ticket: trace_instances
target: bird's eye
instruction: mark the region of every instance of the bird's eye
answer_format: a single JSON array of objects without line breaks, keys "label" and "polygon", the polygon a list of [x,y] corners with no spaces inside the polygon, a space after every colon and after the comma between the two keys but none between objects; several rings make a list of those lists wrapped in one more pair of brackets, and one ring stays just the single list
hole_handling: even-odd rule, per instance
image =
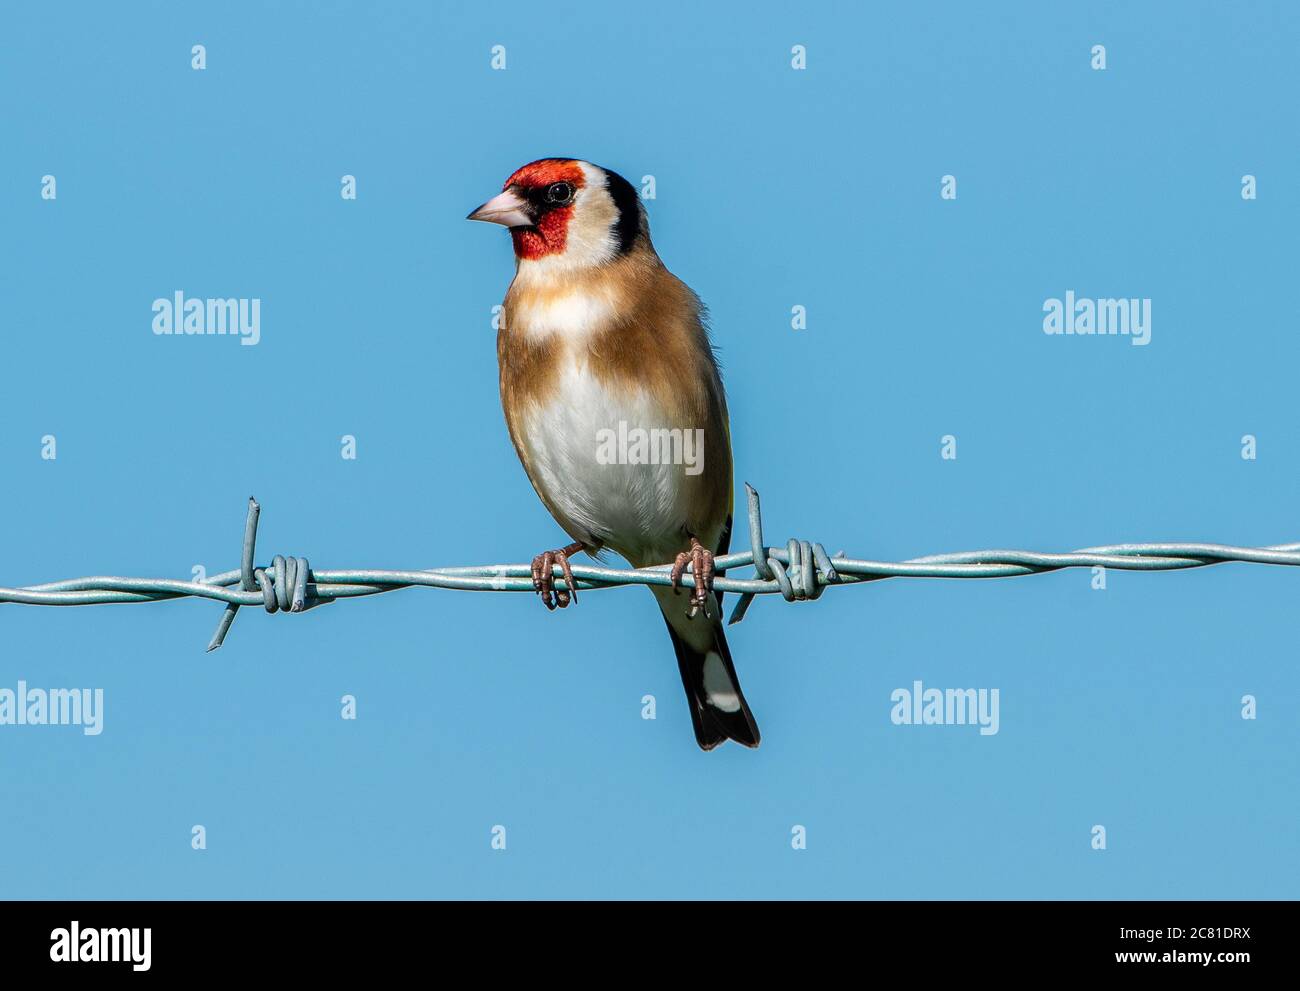
[{"label": "bird's eye", "polygon": [[566,205],[574,198],[574,188],[569,182],[555,182],[548,187],[545,194],[545,198],[548,203],[556,205]]}]

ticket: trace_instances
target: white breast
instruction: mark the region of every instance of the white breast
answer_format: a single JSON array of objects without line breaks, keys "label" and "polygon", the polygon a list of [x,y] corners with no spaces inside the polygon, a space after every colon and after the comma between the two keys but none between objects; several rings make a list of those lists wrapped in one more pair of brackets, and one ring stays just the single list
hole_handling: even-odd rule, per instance
[{"label": "white breast", "polygon": [[687,474],[683,464],[643,464],[609,463],[609,445],[601,450],[602,431],[625,429],[672,427],[666,415],[642,391],[612,391],[601,384],[576,354],[563,364],[548,404],[532,408],[524,415],[520,440],[526,450],[531,478],[549,501],[566,532],[587,542],[607,546],[630,559],[662,564],[681,548],[683,528],[687,519]]},{"label": "white breast", "polygon": [[613,287],[603,284],[576,286],[569,292],[528,293],[526,287],[536,281],[546,282],[546,277],[537,275],[534,262],[522,263],[515,281],[516,287],[521,287],[506,317],[511,333],[527,337],[542,337],[557,335],[572,343],[588,335],[609,327],[616,317],[621,301]]}]

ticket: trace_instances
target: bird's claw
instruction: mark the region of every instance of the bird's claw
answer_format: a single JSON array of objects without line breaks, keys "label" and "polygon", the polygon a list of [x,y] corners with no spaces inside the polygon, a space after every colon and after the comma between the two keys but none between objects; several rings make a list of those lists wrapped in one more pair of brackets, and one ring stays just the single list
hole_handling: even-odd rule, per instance
[{"label": "bird's claw", "polygon": [[[569,553],[574,552],[574,547],[546,551],[533,558],[531,565],[531,573],[533,586],[548,610],[567,607],[571,601],[576,604],[578,598],[576,582],[572,573],[568,558]],[[557,562],[561,567],[564,577],[565,586],[555,587],[554,566]]]},{"label": "bird's claw", "polygon": [[708,603],[712,593],[715,568],[713,553],[703,546],[696,537],[691,537],[691,550],[682,552],[677,555],[670,573],[672,587],[675,595],[681,590],[681,579],[689,562],[695,582],[691,595],[691,600],[688,617],[693,618],[701,611],[707,616],[709,612]]}]

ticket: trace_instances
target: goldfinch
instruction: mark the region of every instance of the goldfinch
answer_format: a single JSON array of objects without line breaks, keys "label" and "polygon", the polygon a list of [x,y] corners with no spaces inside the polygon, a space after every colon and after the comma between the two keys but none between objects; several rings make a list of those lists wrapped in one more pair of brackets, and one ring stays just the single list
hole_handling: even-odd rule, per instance
[{"label": "goldfinch", "polygon": [[[549,610],[578,600],[568,558],[581,550],[594,557],[608,548],[638,568],[672,562],[672,586],[651,586],[672,638],[699,747],[708,751],[728,739],[756,748],[761,737],[739,683],[722,627],[721,593],[713,590],[714,556],[728,552],[734,490],[726,397],[698,297],[663,265],[651,242],[646,212],[632,184],[616,173],[581,160],[549,158],[523,165],[506,180],[502,192],[470,213],[468,219],[502,225],[510,230],[516,259],[516,271],[505,297],[497,344],[501,400],[511,440],[537,495],[573,543],[533,558],[533,586]],[[688,565],[697,582],[687,604],[680,595],[680,580]],[[566,578],[557,589],[552,573],[557,564]]]}]

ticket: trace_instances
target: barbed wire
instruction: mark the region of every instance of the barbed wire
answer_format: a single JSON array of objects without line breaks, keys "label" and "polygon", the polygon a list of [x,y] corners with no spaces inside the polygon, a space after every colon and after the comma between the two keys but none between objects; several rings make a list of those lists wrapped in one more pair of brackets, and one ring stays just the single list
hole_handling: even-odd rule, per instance
[{"label": "barbed wire", "polygon": [[[1258,548],[1208,543],[1146,543],[1097,546],[1064,553],[1044,553],[1014,550],[988,550],[932,555],[895,563],[828,555],[821,543],[790,539],[783,549],[764,545],[759,494],[746,483],[750,549],[716,557],[714,589],[741,595],[729,621],[739,623],[757,595],[779,594],[787,601],[814,600],[829,586],[858,584],[889,578],[1011,578],[1083,566],[1138,571],[1181,570],[1231,562],[1300,566],[1300,542]],[[534,592],[531,564],[504,564],[407,571],[383,570],[320,570],[311,568],[307,558],[275,556],[268,567],[254,566],[260,505],[249,498],[240,568],[195,581],[97,576],[65,580],[18,588],[0,587],[0,603],[58,606],[153,602],[190,597],[221,601],[227,604],[207,650],[220,648],[240,607],[261,605],[269,612],[301,612],[339,599],[373,595],[416,586],[477,591]],[[671,585],[670,565],[624,569],[570,563],[578,591],[634,585]],[[724,572],[752,565],[753,578],[727,577]],[[689,567],[680,584],[695,587]],[[553,568],[556,581],[564,579],[560,564]]]}]

